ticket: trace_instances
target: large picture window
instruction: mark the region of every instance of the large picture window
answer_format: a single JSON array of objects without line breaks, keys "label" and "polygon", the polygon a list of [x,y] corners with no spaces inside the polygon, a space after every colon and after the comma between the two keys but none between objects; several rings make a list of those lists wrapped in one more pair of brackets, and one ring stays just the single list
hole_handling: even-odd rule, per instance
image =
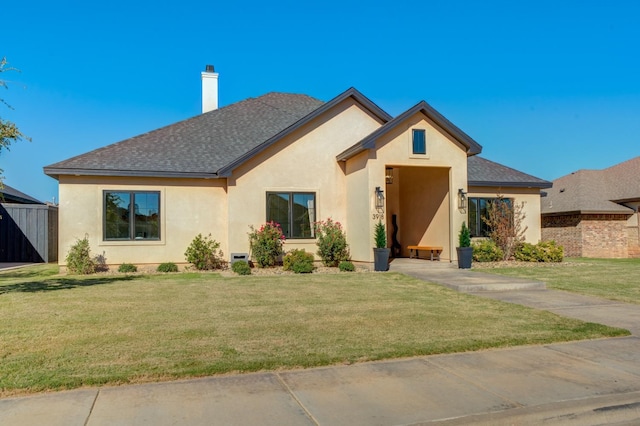
[{"label": "large picture window", "polygon": [[301,192],[267,192],[266,218],[267,222],[272,221],[280,224],[285,237],[289,239],[315,238],[314,227],[315,219],[315,193]]},{"label": "large picture window", "polygon": [[[485,222],[482,218],[484,217],[488,217],[488,206],[492,203],[499,199],[497,198],[488,198],[468,197],[468,219],[470,232],[472,237],[488,237],[491,231],[490,227]],[[510,199],[502,198],[503,202],[511,204],[512,200]]]},{"label": "large picture window", "polygon": [[160,240],[160,192],[126,191],[104,191],[104,240]]}]

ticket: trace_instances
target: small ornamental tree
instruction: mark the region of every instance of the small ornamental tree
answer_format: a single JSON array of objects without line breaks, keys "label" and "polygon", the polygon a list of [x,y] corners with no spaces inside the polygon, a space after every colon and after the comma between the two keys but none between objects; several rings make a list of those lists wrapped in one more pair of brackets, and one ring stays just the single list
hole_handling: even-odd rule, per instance
[{"label": "small ornamental tree", "polygon": [[376,248],[387,248],[387,239],[385,225],[380,221],[375,225],[374,232],[374,240]]},{"label": "small ornamental tree", "polygon": [[280,225],[275,222],[268,222],[256,230],[253,226],[250,226],[249,239],[252,256],[258,267],[262,268],[275,266],[278,259],[283,253],[283,247],[286,238],[283,233]]},{"label": "small ornamental tree", "polygon": [[317,239],[316,243],[318,247],[317,254],[321,259],[324,266],[337,267],[341,261],[350,260],[350,255],[345,233],[340,222],[335,222],[330,218],[325,221],[315,222],[315,231]]},{"label": "small ornamental tree", "polygon": [[466,222],[463,222],[459,234],[459,247],[470,247],[471,245],[471,238],[470,229],[466,226]]},{"label": "small ornamental tree", "polygon": [[524,240],[524,235],[528,228],[523,226],[523,222],[526,217],[524,210],[524,202],[515,205],[511,200],[505,198],[499,194],[497,198],[487,205],[487,216],[483,216],[482,219],[488,226],[490,231],[489,236],[503,252],[503,260],[508,260],[512,258],[516,249]]}]

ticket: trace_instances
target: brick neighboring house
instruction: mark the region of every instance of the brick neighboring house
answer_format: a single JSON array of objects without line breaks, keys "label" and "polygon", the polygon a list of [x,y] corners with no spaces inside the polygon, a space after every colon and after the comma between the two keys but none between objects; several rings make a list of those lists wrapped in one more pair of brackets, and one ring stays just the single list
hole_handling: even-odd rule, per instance
[{"label": "brick neighboring house", "polygon": [[542,221],[542,240],[555,240],[565,247],[565,256],[576,257],[590,257],[615,258],[640,257],[640,234],[638,209],[640,205],[640,156],[602,170],[580,170],[553,181],[553,186],[542,199],[541,209]]}]

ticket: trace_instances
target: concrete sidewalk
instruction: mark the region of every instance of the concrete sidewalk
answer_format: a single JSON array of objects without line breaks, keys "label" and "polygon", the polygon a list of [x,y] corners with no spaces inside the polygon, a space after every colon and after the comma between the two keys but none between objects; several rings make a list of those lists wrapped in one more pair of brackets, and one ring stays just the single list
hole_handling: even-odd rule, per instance
[{"label": "concrete sidewalk", "polygon": [[[193,380],[128,386],[95,388],[18,398],[0,399],[0,425],[135,425],[139,424],[238,425],[398,425],[421,424],[457,425],[464,424],[497,425],[559,424],[563,425],[640,424],[640,306],[606,301],[551,290],[482,292],[478,295],[550,310],[573,317],[632,329],[634,336],[629,337],[494,350],[310,369],[223,376]],[[492,275],[479,273],[473,280],[492,280]],[[431,270],[446,269],[445,264]]]}]

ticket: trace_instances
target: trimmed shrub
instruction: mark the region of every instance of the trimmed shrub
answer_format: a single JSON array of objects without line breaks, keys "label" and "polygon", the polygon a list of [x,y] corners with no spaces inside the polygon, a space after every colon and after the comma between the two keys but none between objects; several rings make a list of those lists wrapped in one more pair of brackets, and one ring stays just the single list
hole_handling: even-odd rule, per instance
[{"label": "trimmed shrub", "polygon": [[129,263],[122,263],[118,268],[118,272],[123,273],[133,273],[137,272],[137,266],[134,265]]},{"label": "trimmed shrub", "polygon": [[205,237],[202,236],[202,234],[198,234],[192,241],[185,253],[186,259],[189,263],[193,264],[197,270],[202,270],[219,269],[223,268],[225,264],[223,252],[219,249],[220,243],[211,238],[211,234]]},{"label": "trimmed shrub", "polygon": [[285,237],[279,224],[274,222],[269,222],[262,226],[257,230],[250,226],[251,231],[249,234],[249,239],[252,256],[258,267],[262,268],[275,266],[279,256],[283,255],[283,245],[285,241]]},{"label": "trimmed shrub", "polygon": [[562,262],[563,258],[563,247],[556,244],[555,241],[548,241],[544,242],[540,242],[536,245],[524,242],[518,246],[514,254],[515,259],[520,261],[535,262]]},{"label": "trimmed shrub", "polygon": [[166,263],[162,263],[156,268],[157,272],[162,272],[167,273],[174,272],[178,272],[178,268],[176,264],[172,262],[164,262]]},{"label": "trimmed shrub", "polygon": [[75,244],[72,245],[65,259],[67,265],[68,271],[74,274],[91,274],[96,272],[96,262],[92,257],[90,251],[90,247],[87,236],[82,239],[78,239]]},{"label": "trimmed shrub", "polygon": [[355,271],[355,267],[353,263],[350,261],[341,261],[338,266],[340,271],[345,272],[351,272]]},{"label": "trimmed shrub", "polygon": [[339,222],[333,222],[330,218],[325,221],[320,221],[315,224],[315,229],[318,249],[317,254],[321,259],[324,266],[335,267],[342,261],[350,259],[350,255],[348,245],[346,241],[346,236]]},{"label": "trimmed shrub", "polygon": [[307,252],[303,249],[293,249],[284,256],[283,261],[283,270],[288,271],[292,271],[295,273],[311,273],[315,268],[313,263],[314,259],[312,254]]},{"label": "trimmed shrub", "polygon": [[232,264],[232,270],[233,272],[238,274],[239,275],[251,275],[251,269],[249,265],[246,261],[237,261]]},{"label": "trimmed shrub", "polygon": [[503,260],[504,254],[502,250],[498,247],[496,243],[492,240],[486,239],[488,240],[484,240],[474,241],[471,245],[473,249],[473,261],[478,262],[492,262],[499,261]]}]

